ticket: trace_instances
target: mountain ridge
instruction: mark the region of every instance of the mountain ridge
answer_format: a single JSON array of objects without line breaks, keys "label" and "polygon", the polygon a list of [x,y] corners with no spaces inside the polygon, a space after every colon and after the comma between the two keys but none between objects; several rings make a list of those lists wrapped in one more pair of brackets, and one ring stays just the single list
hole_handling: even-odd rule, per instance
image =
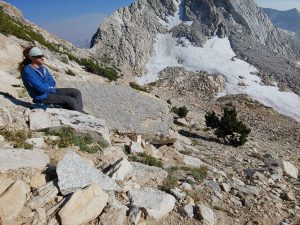
[{"label": "mountain ridge", "polygon": [[275,25],[282,29],[295,33],[296,35],[299,39],[300,41],[300,14],[299,10],[295,8],[293,9],[283,11],[274,9],[267,8],[263,8],[264,11]]}]

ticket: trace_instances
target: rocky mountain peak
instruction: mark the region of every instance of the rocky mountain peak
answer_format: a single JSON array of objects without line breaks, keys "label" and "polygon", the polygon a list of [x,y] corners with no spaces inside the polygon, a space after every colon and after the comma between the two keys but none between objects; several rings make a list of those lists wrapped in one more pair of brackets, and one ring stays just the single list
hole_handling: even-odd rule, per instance
[{"label": "rocky mountain peak", "polygon": [[[102,23],[93,38],[91,44],[92,50],[99,59],[104,55],[108,55],[117,63],[129,70],[137,74],[143,74],[145,71],[145,65],[153,53],[153,47],[156,35],[160,33],[170,32],[164,24],[169,16],[173,16],[179,6],[179,19],[184,23],[179,23],[174,26],[171,31],[172,35],[178,37],[185,37],[196,46],[202,46],[208,38],[215,36],[222,37],[229,37],[233,48],[239,52],[244,52],[243,50],[255,45],[267,46],[269,51],[278,53],[284,55],[288,55],[294,58],[300,56],[299,49],[291,46],[288,42],[293,42],[291,37],[277,29],[272,23],[270,19],[265,15],[262,9],[255,4],[254,0],[230,0],[226,1],[194,0],[139,0],[126,7],[115,12]],[[238,42],[243,37],[243,43]],[[186,23],[183,21],[191,21],[191,23]],[[246,57],[250,58],[250,52]]]}]

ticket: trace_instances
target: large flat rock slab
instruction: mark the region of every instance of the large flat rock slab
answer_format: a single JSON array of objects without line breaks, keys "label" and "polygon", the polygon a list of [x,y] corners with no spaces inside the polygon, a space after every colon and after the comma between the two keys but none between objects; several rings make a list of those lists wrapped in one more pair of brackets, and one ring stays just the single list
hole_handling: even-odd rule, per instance
[{"label": "large flat rock slab", "polygon": [[162,133],[164,134],[168,132],[170,127],[172,124],[172,119],[167,104],[163,101],[157,98],[135,90],[127,86],[119,85],[115,85],[76,81],[66,81],[62,80],[60,84],[64,87],[75,87],[81,90],[83,96],[84,108],[91,114],[99,118],[105,119],[110,130],[111,129],[115,129],[126,132],[134,132],[142,134],[153,133],[153,134]]},{"label": "large flat rock slab", "polygon": [[50,162],[48,155],[43,152],[45,151],[38,149],[31,150],[19,149],[0,149],[0,171],[14,170],[22,168],[33,168],[42,169],[46,167]]}]

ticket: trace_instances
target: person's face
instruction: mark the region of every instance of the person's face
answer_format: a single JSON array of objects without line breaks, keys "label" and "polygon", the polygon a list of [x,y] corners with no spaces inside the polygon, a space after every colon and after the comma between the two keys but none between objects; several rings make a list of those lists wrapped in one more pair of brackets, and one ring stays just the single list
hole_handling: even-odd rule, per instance
[{"label": "person's face", "polygon": [[37,56],[31,57],[31,59],[33,64],[42,65],[45,63],[45,59],[44,55],[39,55],[41,56]]}]

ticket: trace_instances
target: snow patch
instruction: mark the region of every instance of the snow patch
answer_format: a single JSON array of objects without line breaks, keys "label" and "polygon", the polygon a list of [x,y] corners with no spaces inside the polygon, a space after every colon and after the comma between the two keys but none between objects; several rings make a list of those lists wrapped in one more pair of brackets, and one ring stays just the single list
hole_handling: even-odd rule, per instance
[{"label": "snow patch", "polygon": [[[206,71],[212,74],[221,73],[225,77],[226,83],[226,89],[223,93],[218,93],[217,97],[229,94],[246,94],[265,105],[272,107],[282,114],[289,116],[300,122],[300,97],[296,94],[292,92],[281,92],[277,86],[267,86],[262,84],[261,79],[257,76],[258,70],[253,66],[242,60],[235,58],[236,55],[232,49],[228,38],[222,38],[214,37],[210,39],[201,47],[195,47],[185,38],[174,38],[170,32],[166,34],[158,34],[156,38],[156,42],[154,46],[155,53],[146,66],[148,73],[143,76],[136,79],[137,83],[142,84],[150,83],[159,79],[159,72],[169,66],[178,67],[183,67],[191,71]],[[167,18],[168,22],[161,21],[169,30],[182,23],[183,13],[183,0],[173,0],[177,8],[175,15]],[[239,85],[242,81],[243,86]]]}]

